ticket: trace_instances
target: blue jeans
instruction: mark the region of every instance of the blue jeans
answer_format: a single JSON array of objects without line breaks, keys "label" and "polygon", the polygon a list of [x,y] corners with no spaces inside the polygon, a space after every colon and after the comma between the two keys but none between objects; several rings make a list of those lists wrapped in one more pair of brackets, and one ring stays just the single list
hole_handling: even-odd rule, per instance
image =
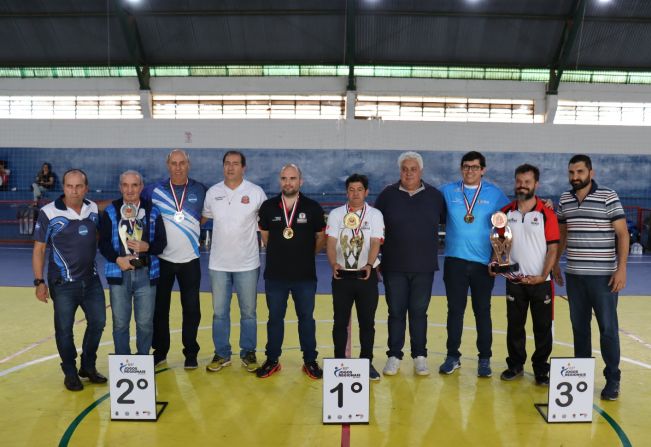
[{"label": "blue jeans", "polygon": [[295,309],[298,319],[298,334],[304,362],[314,361],[317,357],[315,332],[316,328],[313,313],[315,305],[315,297],[317,282],[312,280],[304,281],[278,280],[266,279],[265,284],[266,299],[269,311],[269,319],[267,324],[268,340],[266,347],[266,355],[268,359],[273,361],[279,359],[284,336],[284,320],[290,291],[294,301]]},{"label": "blue jeans", "polygon": [[132,312],[132,302],[135,316],[136,328],[136,339],[137,355],[148,355],[152,342],[156,287],[150,284],[149,269],[145,267],[138,269],[121,272],[123,276],[122,284],[109,284],[113,323],[113,337],[116,354],[126,355],[131,354],[130,343],[130,324]]},{"label": "blue jeans", "polygon": [[73,327],[77,308],[81,307],[84,313],[87,324],[82,343],[81,368],[88,370],[94,370],[96,366],[97,351],[106,321],[106,313],[104,292],[99,277],[95,277],[85,280],[74,281],[60,284],[50,284],[50,294],[52,298],[54,310],[55,338],[58,351],[62,361],[61,366],[65,375],[77,375],[76,361],[77,353],[73,336]]},{"label": "blue jeans", "polygon": [[591,336],[591,321],[593,308],[596,317],[600,333],[600,347],[605,366],[603,373],[607,381],[620,381],[621,373],[619,368],[620,356],[620,346],[618,328],[618,317],[617,312],[618,294],[611,292],[611,288],[608,284],[610,275],[596,276],[566,274],[567,290],[574,341],[574,351],[575,357],[586,358],[592,357]]},{"label": "blue jeans", "polygon": [[406,318],[408,313],[411,350],[412,359],[421,356],[427,356],[427,312],[431,298],[432,286],[435,272],[408,273],[400,272],[384,272],[383,276],[386,293],[386,299],[388,307],[388,347],[387,356],[402,359],[405,340]]},{"label": "blue jeans", "polygon": [[212,328],[213,340],[215,348],[215,354],[223,358],[230,358],[232,353],[229,340],[231,327],[230,318],[230,309],[233,287],[237,295],[240,311],[240,357],[244,357],[247,352],[255,352],[257,341],[257,317],[256,313],[257,295],[257,283],[259,275],[259,267],[253,270],[237,272],[230,272],[211,270],[209,271],[212,289],[214,314]]},{"label": "blue jeans", "polygon": [[448,308],[447,325],[447,356],[459,359],[461,356],[460,349],[464,317],[468,296],[468,289],[470,289],[473,310],[475,318],[477,333],[476,345],[479,359],[490,359],[492,355],[492,331],[491,308],[491,296],[494,283],[494,278],[489,275],[487,265],[454,257],[446,257],[444,264],[444,280],[446,291]]}]

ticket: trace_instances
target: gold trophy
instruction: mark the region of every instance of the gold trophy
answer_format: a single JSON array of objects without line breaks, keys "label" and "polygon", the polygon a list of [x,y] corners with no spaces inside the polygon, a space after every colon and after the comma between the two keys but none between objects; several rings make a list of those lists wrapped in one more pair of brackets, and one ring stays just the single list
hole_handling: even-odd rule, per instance
[{"label": "gold trophy", "polygon": [[519,271],[519,264],[515,263],[511,264],[510,255],[513,235],[511,229],[508,225],[508,219],[505,213],[498,211],[491,216],[491,220],[492,226],[490,234],[490,240],[495,256],[495,260],[490,264],[490,268],[493,273],[502,274],[510,279],[514,276],[513,273]]}]

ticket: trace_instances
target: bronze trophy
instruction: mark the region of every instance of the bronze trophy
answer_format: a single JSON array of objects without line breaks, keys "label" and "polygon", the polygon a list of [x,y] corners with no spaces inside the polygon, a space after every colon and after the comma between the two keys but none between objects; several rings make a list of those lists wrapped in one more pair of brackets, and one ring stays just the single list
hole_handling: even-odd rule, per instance
[{"label": "bronze trophy", "polygon": [[495,259],[490,265],[490,269],[493,273],[502,275],[506,277],[510,280],[516,282],[521,275],[515,274],[519,269],[519,263],[511,263],[510,256],[513,235],[511,229],[508,225],[508,219],[505,213],[498,211],[491,216],[491,220],[492,226],[490,234],[490,241],[495,255]]}]

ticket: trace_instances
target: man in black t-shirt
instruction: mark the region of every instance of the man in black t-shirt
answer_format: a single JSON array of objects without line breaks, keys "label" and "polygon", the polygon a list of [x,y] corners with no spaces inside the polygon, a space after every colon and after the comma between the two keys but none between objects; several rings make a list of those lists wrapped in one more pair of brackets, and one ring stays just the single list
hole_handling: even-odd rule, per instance
[{"label": "man in black t-shirt", "polygon": [[315,262],[315,254],[325,246],[325,230],[324,212],[320,205],[299,192],[303,179],[300,169],[295,164],[287,164],[280,171],[281,194],[265,201],[259,211],[259,224],[263,243],[267,248],[265,270],[264,274],[266,299],[269,311],[269,319],[267,325],[268,341],[266,347],[266,362],[255,372],[259,378],[267,378],[282,368],[279,362],[284,334],[284,320],[289,294],[291,291],[298,320],[299,339],[304,362],[303,370],[310,378],[321,379],[323,372],[316,360],[318,354],[316,350],[315,321],[313,317],[317,281]]}]

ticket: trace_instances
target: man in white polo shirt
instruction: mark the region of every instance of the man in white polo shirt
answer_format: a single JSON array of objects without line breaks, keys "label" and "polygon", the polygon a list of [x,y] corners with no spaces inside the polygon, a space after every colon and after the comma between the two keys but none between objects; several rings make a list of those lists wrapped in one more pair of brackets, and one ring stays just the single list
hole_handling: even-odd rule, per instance
[{"label": "man in white polo shirt", "polygon": [[211,187],[207,192],[202,215],[202,223],[211,218],[213,222],[212,240],[209,267],[213,298],[213,340],[215,348],[214,358],[207,367],[208,371],[215,372],[231,365],[230,325],[230,306],[233,288],[236,292],[240,309],[240,354],[241,364],[250,372],[254,372],[258,367],[256,356],[257,330],[256,299],[260,264],[257,232],[258,210],[267,197],[260,187],[244,179],[246,167],[246,157],[239,151],[228,151],[223,158],[223,168],[224,180]]},{"label": "man in white polo shirt", "polygon": [[548,360],[552,350],[553,290],[550,274],[556,259],[560,237],[558,221],[553,209],[547,208],[535,194],[539,181],[539,168],[528,164],[523,164],[515,169],[515,193],[517,199],[501,209],[507,215],[508,223],[513,235],[511,254],[511,262],[519,264],[519,270],[513,275],[507,275],[506,289],[507,309],[507,368],[500,376],[502,380],[510,381],[523,375],[523,370],[526,359],[526,335],[525,326],[529,306],[531,310],[535,347],[535,351],[531,357],[536,383],[543,386],[549,384],[549,365]]}]

